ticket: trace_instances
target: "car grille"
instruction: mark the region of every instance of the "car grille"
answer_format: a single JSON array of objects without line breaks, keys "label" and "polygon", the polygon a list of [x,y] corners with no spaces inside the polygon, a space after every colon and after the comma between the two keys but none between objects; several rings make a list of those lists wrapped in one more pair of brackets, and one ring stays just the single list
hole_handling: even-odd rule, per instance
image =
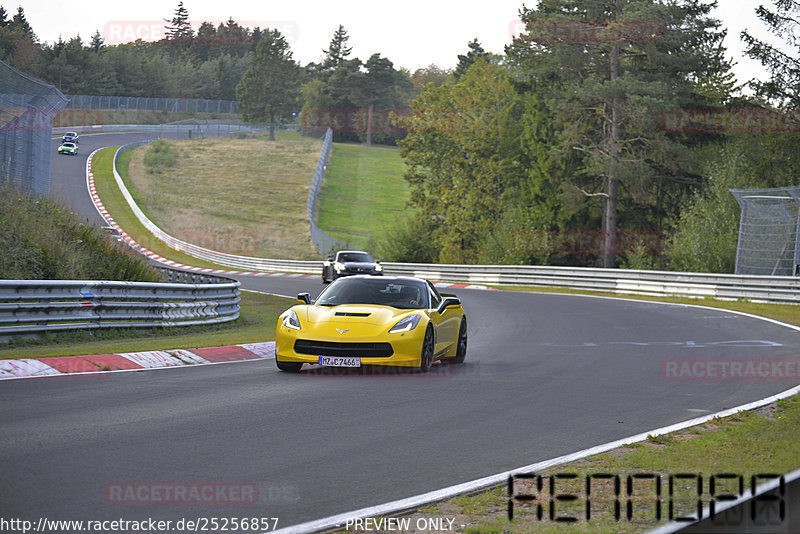
[{"label": "car grille", "polygon": [[393,350],[390,343],[365,343],[329,342],[305,340],[300,339],[295,342],[294,349],[296,353],[319,356],[359,357],[363,358],[378,357],[389,357],[393,355]]}]

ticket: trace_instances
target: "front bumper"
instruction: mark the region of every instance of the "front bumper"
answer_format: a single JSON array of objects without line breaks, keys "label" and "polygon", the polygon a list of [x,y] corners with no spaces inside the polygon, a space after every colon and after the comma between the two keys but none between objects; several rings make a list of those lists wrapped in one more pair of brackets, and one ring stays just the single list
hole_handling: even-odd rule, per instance
[{"label": "front bumper", "polygon": [[[349,355],[346,348],[336,349],[336,355],[359,357],[362,365],[377,365],[415,367],[420,365],[421,353],[425,329],[419,326],[412,331],[371,337],[361,337],[348,338],[344,335],[334,336],[315,335],[309,332],[299,331],[280,325],[277,329],[276,342],[276,360],[282,362],[299,362],[313,364],[319,363],[319,356],[330,355],[330,347],[340,344],[344,347],[348,344],[375,344],[377,352],[386,353],[382,346],[387,344],[391,345],[391,356],[369,356],[369,351],[365,349],[354,350]],[[321,350],[316,354],[299,353],[295,349],[295,343],[299,340],[306,341],[303,352],[313,352],[309,345],[322,346],[327,346],[328,350]]]},{"label": "front bumper", "polygon": [[383,271],[367,270],[364,269],[360,270],[354,270],[346,269],[339,272],[334,271],[335,277],[342,277],[358,275],[383,276]]}]

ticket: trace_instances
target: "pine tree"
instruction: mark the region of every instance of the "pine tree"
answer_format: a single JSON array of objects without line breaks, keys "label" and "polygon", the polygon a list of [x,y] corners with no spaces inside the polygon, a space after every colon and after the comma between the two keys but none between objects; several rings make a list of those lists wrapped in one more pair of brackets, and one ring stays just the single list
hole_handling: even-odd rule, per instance
[{"label": "pine tree", "polygon": [[557,147],[559,160],[576,162],[576,169],[568,178],[570,187],[588,200],[602,199],[601,231],[604,238],[600,256],[602,267],[615,267],[619,204],[621,194],[627,200],[634,197],[651,211],[659,198],[658,184],[671,180],[676,183],[685,179],[690,154],[679,138],[662,130],[658,122],[661,113],[700,101],[695,92],[695,81],[705,79],[728,66],[718,58],[724,51],[720,44],[724,33],[719,29],[720,23],[708,16],[712,7],[701,0],[677,0],[667,3],[656,0],[541,0],[536,9],[523,9],[522,18],[528,30],[509,47],[508,53],[533,84],[547,93],[546,101],[558,132]]},{"label": "pine tree", "polygon": [[481,58],[486,59],[491,55],[484,50],[476,38],[467,44],[469,49],[466,55],[458,55],[458,59],[459,61],[454,72],[455,78],[457,79],[464,74],[469,67],[476,61]]},{"label": "pine tree", "polygon": [[181,43],[189,43],[194,35],[189,20],[189,12],[184,6],[183,1],[181,0],[176,8],[172,19],[167,21],[169,25],[165,26],[166,32],[166,40]]},{"label": "pine tree", "polygon": [[755,10],[758,17],[769,26],[770,31],[777,36],[786,40],[788,45],[794,48],[794,54],[787,53],[755,37],[747,29],[740,34],[747,46],[746,53],[752,58],[759,60],[771,72],[771,79],[765,82],[755,81],[750,83],[758,94],[793,109],[800,109],[800,38],[800,3],[796,0],[773,0],[775,8],[771,10],[761,5]]},{"label": "pine tree", "polygon": [[337,67],[348,58],[352,51],[352,48],[347,46],[349,39],[347,32],[342,25],[339,25],[330,42],[328,50],[323,50],[325,57],[322,64],[323,69],[333,69]]},{"label": "pine tree", "polygon": [[264,29],[261,33],[261,37],[248,69],[242,78],[236,89],[237,104],[246,121],[267,121],[270,128],[270,140],[275,140],[275,128],[293,112],[297,110],[301,70],[298,64],[294,61],[288,44],[280,31]]},{"label": "pine tree", "polygon": [[0,28],[6,27],[9,23],[8,17],[8,13],[2,5],[0,5]]},{"label": "pine tree", "polygon": [[104,40],[99,31],[100,30],[96,30],[96,32],[92,35],[91,39],[90,44],[91,49],[95,52],[99,52],[103,45]]},{"label": "pine tree", "polygon": [[16,29],[21,30],[22,34],[33,39],[34,35],[32,29],[25,16],[23,8],[19,5],[17,12],[13,17],[8,26],[8,27],[12,29]]}]

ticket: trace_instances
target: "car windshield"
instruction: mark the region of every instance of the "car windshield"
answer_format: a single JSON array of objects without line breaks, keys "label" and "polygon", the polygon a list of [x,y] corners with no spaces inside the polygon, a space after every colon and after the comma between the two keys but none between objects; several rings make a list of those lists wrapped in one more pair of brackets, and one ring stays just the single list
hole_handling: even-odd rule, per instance
[{"label": "car windshield", "polygon": [[429,308],[427,286],[422,282],[411,280],[387,280],[380,278],[343,278],[336,281],[323,291],[315,305],[322,306],[335,306],[343,304],[383,305],[403,309],[418,309]]},{"label": "car windshield", "polygon": [[343,252],[338,254],[337,259],[338,262],[355,262],[370,263],[374,263],[374,261],[369,254],[362,252]]},{"label": "car windshield", "polygon": [[76,146],[72,143],[68,142],[67,143],[63,143],[62,147],[63,146],[67,148],[73,148]]}]

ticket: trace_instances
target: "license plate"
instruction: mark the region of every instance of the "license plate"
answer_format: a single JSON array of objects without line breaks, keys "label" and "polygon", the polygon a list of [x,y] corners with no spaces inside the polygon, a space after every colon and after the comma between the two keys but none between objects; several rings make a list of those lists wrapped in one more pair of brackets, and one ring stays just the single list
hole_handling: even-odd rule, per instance
[{"label": "license plate", "polygon": [[361,362],[360,358],[354,357],[336,357],[320,356],[318,364],[322,366],[345,367],[361,367]]}]

